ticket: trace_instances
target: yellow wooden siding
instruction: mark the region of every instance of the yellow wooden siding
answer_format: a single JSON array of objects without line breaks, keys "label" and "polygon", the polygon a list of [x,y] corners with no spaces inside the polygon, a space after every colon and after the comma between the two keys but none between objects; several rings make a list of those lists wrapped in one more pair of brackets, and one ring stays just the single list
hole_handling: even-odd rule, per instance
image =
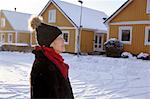
[{"label": "yellow wooden siding", "polygon": [[10,23],[9,22],[6,18],[4,14],[2,12],[0,18],[5,18],[5,27],[0,27],[0,30],[3,31],[10,31],[14,30]]},{"label": "yellow wooden siding", "polygon": [[[124,44],[124,50],[127,51],[132,52],[134,54],[139,54],[141,52],[145,52],[150,53],[150,46],[148,46],[144,45],[145,39],[145,26],[149,26],[147,25],[129,25],[132,26],[132,30],[133,28],[132,33],[132,41],[131,45],[127,44]],[[110,26],[110,32],[109,30],[110,34],[109,32],[109,38],[117,38],[118,40],[119,32],[119,26]]]},{"label": "yellow wooden siding", "polygon": [[15,38],[16,34],[15,32],[13,33],[12,34],[13,38],[12,39],[12,43],[15,43],[16,37]]},{"label": "yellow wooden siding", "polygon": [[30,41],[30,34],[28,33],[18,33],[18,43],[28,43],[29,45]]},{"label": "yellow wooden siding", "polygon": [[69,33],[69,44],[65,44],[66,53],[67,52],[69,52],[74,53],[75,51],[75,30],[73,29],[68,29],[70,30],[64,29],[60,30],[63,31],[68,31]]},{"label": "yellow wooden siding", "polygon": [[93,31],[83,30],[82,29],[81,35],[80,48],[81,52],[88,53],[89,52],[93,52],[93,44],[94,40],[93,42],[94,38],[94,32]]},{"label": "yellow wooden siding", "polygon": [[32,31],[32,45],[37,45],[36,34],[35,30],[33,33]]},{"label": "yellow wooden siding", "polygon": [[146,14],[147,0],[133,0],[133,2],[132,2],[124,9],[115,17],[113,18],[115,19],[111,20],[111,22],[115,22],[128,21],[135,21],[146,20],[150,20],[150,15],[148,15]]},{"label": "yellow wooden siding", "polygon": [[46,21],[48,23],[48,15],[50,10],[52,9],[56,9],[56,23],[49,23],[50,24],[58,26],[69,27],[73,27],[73,25],[68,21],[70,20],[66,20],[68,19],[57,9],[55,5],[51,3],[47,8],[43,14],[41,15],[43,18],[45,23]]},{"label": "yellow wooden siding", "polygon": [[107,34],[103,34],[105,35],[102,37],[104,37],[103,42],[104,44],[107,40]]}]

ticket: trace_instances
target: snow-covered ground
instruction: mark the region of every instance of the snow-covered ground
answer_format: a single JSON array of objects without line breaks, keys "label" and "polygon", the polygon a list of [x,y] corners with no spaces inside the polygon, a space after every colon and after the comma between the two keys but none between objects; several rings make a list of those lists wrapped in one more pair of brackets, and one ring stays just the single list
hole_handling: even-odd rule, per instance
[{"label": "snow-covered ground", "polygon": [[[102,56],[82,56],[78,59],[77,56],[69,54],[62,54],[65,60],[70,66],[70,75],[71,83],[73,88],[75,99],[150,99],[150,61],[136,60],[138,59],[132,58],[128,59],[116,58],[110,58]],[[29,82],[29,77],[34,57],[35,56],[30,53],[8,52],[0,52],[0,99],[3,98],[15,99],[18,98],[29,99],[30,95]]]}]

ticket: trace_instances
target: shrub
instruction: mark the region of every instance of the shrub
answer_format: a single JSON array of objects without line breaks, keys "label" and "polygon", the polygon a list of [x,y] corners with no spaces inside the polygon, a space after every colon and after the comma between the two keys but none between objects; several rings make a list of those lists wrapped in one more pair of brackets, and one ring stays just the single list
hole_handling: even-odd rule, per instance
[{"label": "shrub", "polygon": [[104,45],[106,52],[106,56],[111,57],[121,57],[121,53],[123,52],[123,45],[120,41],[115,38],[111,38],[113,39],[109,39],[106,43],[105,41]]}]

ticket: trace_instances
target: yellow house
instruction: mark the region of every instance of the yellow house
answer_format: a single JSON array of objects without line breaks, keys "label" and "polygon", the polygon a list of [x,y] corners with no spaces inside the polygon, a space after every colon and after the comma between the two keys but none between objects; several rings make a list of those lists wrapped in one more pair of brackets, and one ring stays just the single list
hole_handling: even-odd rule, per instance
[{"label": "yellow house", "polygon": [[29,30],[28,27],[28,21],[31,16],[30,14],[22,13],[14,11],[0,10],[0,45],[2,45],[6,47],[5,50],[19,50],[20,47],[26,47],[31,45],[32,43],[32,34]]},{"label": "yellow house", "polygon": [[106,23],[108,27],[108,32],[107,39],[113,38],[117,38],[118,39],[122,42],[124,43],[124,51],[126,51],[131,52],[131,53],[136,55],[142,52],[149,53],[150,55],[150,0],[127,0],[118,10],[105,21],[105,25]]},{"label": "yellow house", "polygon": [[[44,22],[49,23],[47,24],[53,25],[58,27],[62,30],[65,41],[66,52],[75,53],[77,53],[77,45],[78,29],[80,22],[80,17],[81,7],[77,5],[58,0],[50,0],[43,9],[40,13],[39,15],[43,17]],[[105,18],[107,18],[107,15],[103,12],[83,7],[82,10],[82,22],[81,20],[82,30],[80,36],[80,51],[83,53],[88,53],[96,51],[100,51],[98,52],[104,51],[103,49],[103,45],[106,39],[107,28],[106,27],[104,23],[103,23]],[[33,33],[33,45],[36,44],[35,35],[35,33]]]}]

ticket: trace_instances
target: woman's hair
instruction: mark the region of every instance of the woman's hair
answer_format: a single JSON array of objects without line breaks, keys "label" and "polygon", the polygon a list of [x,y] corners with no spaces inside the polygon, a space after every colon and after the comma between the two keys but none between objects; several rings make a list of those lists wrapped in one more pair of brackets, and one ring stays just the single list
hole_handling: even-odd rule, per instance
[{"label": "woman's hair", "polygon": [[32,16],[29,20],[29,26],[30,30],[35,30],[35,29],[39,27],[37,26],[40,26],[43,21],[42,17],[38,16]]}]

